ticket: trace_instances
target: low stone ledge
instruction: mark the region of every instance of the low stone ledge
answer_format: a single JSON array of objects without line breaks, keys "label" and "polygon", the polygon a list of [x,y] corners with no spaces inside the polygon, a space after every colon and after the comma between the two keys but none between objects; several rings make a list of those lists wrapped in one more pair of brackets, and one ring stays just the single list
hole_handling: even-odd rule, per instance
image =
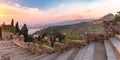
[{"label": "low stone ledge", "polygon": [[43,51],[39,48],[39,44],[35,43],[35,53],[41,53]]},{"label": "low stone ledge", "polygon": [[46,45],[42,45],[41,48],[42,52],[40,53],[53,53],[54,51],[52,47]]},{"label": "low stone ledge", "polygon": [[34,43],[30,42],[28,45],[28,49],[33,53],[35,53],[35,47]]},{"label": "low stone ledge", "polygon": [[58,51],[62,52],[67,50],[68,49],[67,45],[57,42],[55,42],[53,48],[55,52],[60,52]]},{"label": "low stone ledge", "polygon": [[115,35],[115,38],[120,41],[120,35]]},{"label": "low stone ledge", "polygon": [[84,45],[82,45],[80,40],[69,40],[68,39],[67,44],[69,48],[78,47],[79,48],[83,46]]}]

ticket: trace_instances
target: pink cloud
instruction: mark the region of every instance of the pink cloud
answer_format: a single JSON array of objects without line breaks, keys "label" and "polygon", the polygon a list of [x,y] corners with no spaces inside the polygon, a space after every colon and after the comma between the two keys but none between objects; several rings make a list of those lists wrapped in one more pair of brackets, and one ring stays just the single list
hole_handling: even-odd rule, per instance
[{"label": "pink cloud", "polygon": [[51,23],[62,21],[70,19],[71,20],[72,19],[76,19],[81,18],[81,16],[75,13],[73,13],[75,14],[71,13],[66,12],[68,13],[64,13],[62,9],[66,8],[64,6],[64,4],[62,4],[56,8],[53,8],[47,11],[39,10],[41,9],[35,8],[23,7],[17,4],[12,5],[10,4],[0,4],[0,12],[1,10],[0,14],[2,14],[5,16],[0,16],[2,19],[0,23],[4,22],[2,21],[9,22],[10,22],[13,17],[17,22],[18,20],[21,24],[25,23],[29,24],[33,24],[37,23],[38,25],[38,23],[42,24]]},{"label": "pink cloud", "polygon": [[[119,10],[119,7],[116,7],[119,6],[119,3],[117,3],[115,2],[118,0],[114,0],[116,1],[111,0],[110,2],[107,0],[108,1],[97,3],[99,2],[92,4],[85,3],[83,4],[78,3],[80,4],[75,3],[71,4],[73,3],[69,4],[60,4],[58,7],[52,8],[46,11],[36,8],[25,7],[18,4],[0,3],[0,24],[4,22],[10,23],[11,19],[13,18],[17,21],[19,21],[22,25],[23,23],[32,24],[43,24],[52,23],[68,20],[80,19],[93,18],[99,18],[108,13],[112,13],[117,11],[115,10]],[[114,4],[113,6],[113,2],[114,2]],[[110,6],[111,4],[112,6]],[[112,9],[113,8],[115,9]],[[116,3],[116,5],[115,4]]]}]

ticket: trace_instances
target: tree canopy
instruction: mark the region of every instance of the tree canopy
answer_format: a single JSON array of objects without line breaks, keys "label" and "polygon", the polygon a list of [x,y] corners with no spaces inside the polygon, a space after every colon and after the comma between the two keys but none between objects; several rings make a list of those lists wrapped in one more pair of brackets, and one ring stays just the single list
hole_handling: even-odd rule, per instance
[{"label": "tree canopy", "polygon": [[24,37],[24,41],[27,42],[29,41],[28,36],[28,31],[27,26],[28,25],[24,24],[20,32]]},{"label": "tree canopy", "polygon": [[15,34],[20,32],[19,23],[17,22],[15,26]]}]

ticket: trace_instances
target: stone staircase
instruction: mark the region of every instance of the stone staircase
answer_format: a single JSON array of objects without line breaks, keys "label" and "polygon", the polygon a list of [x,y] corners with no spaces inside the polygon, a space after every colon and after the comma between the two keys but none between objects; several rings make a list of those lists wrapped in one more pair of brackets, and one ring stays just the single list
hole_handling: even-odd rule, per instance
[{"label": "stone staircase", "polygon": [[78,47],[74,47],[64,51],[62,51],[51,53],[41,53],[43,54],[37,53],[33,53],[29,50],[25,48],[21,47],[18,46],[14,44],[12,40],[6,41],[0,41],[0,60],[120,60],[120,35],[115,35],[115,37],[112,37],[108,39],[110,40],[105,40],[102,42],[92,42],[86,45],[87,46]]}]

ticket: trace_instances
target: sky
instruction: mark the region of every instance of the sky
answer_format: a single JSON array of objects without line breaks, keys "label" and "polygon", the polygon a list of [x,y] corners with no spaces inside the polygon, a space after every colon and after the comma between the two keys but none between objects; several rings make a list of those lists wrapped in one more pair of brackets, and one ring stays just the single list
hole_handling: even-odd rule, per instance
[{"label": "sky", "polygon": [[30,25],[39,24],[48,24],[52,23],[65,21],[68,20],[85,19],[98,19],[103,16],[107,14],[111,13],[115,14],[118,11],[120,11],[120,4],[120,0],[0,0],[0,24],[4,23],[2,22],[10,23],[13,18],[15,21],[19,21],[20,24],[24,24],[25,23]]}]

